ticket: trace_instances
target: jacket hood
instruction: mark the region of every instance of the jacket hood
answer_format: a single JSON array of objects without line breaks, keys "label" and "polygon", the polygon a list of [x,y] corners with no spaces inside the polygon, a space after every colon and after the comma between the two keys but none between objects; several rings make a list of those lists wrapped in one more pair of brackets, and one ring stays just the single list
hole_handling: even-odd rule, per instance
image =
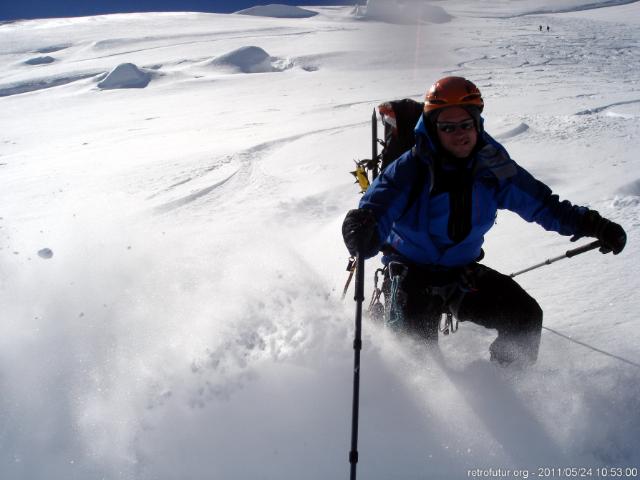
[{"label": "jacket hood", "polygon": [[425,122],[424,115],[420,115],[418,122],[415,127],[414,131],[416,140],[416,146],[420,152],[424,146],[432,153],[436,153],[437,149],[435,144],[431,138],[427,130]]}]

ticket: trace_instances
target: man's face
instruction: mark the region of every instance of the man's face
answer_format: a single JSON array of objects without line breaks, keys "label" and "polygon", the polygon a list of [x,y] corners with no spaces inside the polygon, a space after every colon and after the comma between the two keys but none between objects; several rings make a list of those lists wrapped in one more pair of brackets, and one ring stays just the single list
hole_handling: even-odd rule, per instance
[{"label": "man's face", "polygon": [[478,137],[478,133],[472,117],[463,107],[450,107],[443,110],[439,115],[436,123],[437,129],[437,133],[440,143],[445,150],[456,158],[465,158],[469,156],[475,147]]}]

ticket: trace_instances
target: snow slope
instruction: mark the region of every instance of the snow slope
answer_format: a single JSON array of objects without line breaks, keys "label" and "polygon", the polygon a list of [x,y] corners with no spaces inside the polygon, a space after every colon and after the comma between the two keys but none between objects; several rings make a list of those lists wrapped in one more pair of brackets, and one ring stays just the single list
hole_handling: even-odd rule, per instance
[{"label": "snow slope", "polygon": [[[0,479],[323,479],[347,477],[351,414],[353,301],[340,302],[347,256],[339,234],[342,217],[360,199],[348,173],[355,159],[369,156],[371,110],[384,99],[421,97],[432,81],[446,74],[462,74],[477,82],[486,99],[486,129],[502,140],[515,159],[564,197],[595,208],[626,227],[630,241],[618,257],[593,252],[523,275],[519,282],[538,299],[546,314],[539,364],[521,375],[501,373],[488,363],[488,346],[496,333],[466,323],[455,336],[441,340],[442,359],[367,322],[364,326],[359,475],[369,479],[467,478],[469,468],[535,469],[539,467],[637,467],[640,463],[640,360],[635,313],[640,309],[638,271],[640,94],[639,3],[561,14],[523,16],[523,2],[486,1],[482,5],[469,1],[433,3],[449,15],[449,22],[414,25],[362,21],[351,14],[352,7],[313,8],[319,15],[301,20],[218,14],[138,14],[13,22],[0,28]],[[508,273],[561,253],[576,245],[504,211],[487,239],[485,264]],[[98,84],[123,63],[146,75],[146,87],[101,89]],[[230,69],[211,66],[233,52]],[[241,67],[265,62],[272,67],[244,72]],[[129,87],[131,76],[116,76],[118,87]],[[537,10],[553,8],[558,2],[535,2]],[[555,331],[601,351],[572,342]],[[377,261],[366,263],[371,275]]]}]

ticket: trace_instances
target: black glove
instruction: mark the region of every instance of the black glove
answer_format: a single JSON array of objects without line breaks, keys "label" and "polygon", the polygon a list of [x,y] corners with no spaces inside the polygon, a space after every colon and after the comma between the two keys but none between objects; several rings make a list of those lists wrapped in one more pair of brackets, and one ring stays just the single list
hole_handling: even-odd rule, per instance
[{"label": "black glove", "polygon": [[624,248],[626,244],[626,233],[622,226],[607,219],[602,217],[597,211],[589,210],[583,217],[579,224],[579,233],[570,240],[574,241],[583,236],[594,237],[598,239],[601,243],[600,252],[605,253],[613,252],[617,256]]},{"label": "black glove", "polygon": [[378,251],[379,243],[376,226],[377,222],[375,217],[372,211],[367,209],[355,209],[349,211],[344,220],[342,227],[343,238],[346,246],[352,256],[356,256],[359,251],[367,257],[375,255]]}]

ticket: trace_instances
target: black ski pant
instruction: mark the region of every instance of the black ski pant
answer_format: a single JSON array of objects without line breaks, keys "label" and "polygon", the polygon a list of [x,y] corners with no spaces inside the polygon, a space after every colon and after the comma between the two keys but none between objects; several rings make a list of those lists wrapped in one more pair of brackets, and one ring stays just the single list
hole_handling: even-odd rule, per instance
[{"label": "black ski pant", "polygon": [[[411,334],[416,334],[429,342],[437,342],[439,322],[442,312],[451,311],[461,323],[468,321],[497,331],[498,335],[490,347],[490,355],[492,360],[502,364],[517,362],[528,364],[536,362],[540,343],[543,313],[537,302],[510,277],[481,264],[474,263],[462,269],[445,269],[435,270],[419,266],[407,265],[406,275],[400,282],[397,298],[403,317],[403,329]],[[391,294],[391,281],[387,271],[383,288],[387,308]]]}]

